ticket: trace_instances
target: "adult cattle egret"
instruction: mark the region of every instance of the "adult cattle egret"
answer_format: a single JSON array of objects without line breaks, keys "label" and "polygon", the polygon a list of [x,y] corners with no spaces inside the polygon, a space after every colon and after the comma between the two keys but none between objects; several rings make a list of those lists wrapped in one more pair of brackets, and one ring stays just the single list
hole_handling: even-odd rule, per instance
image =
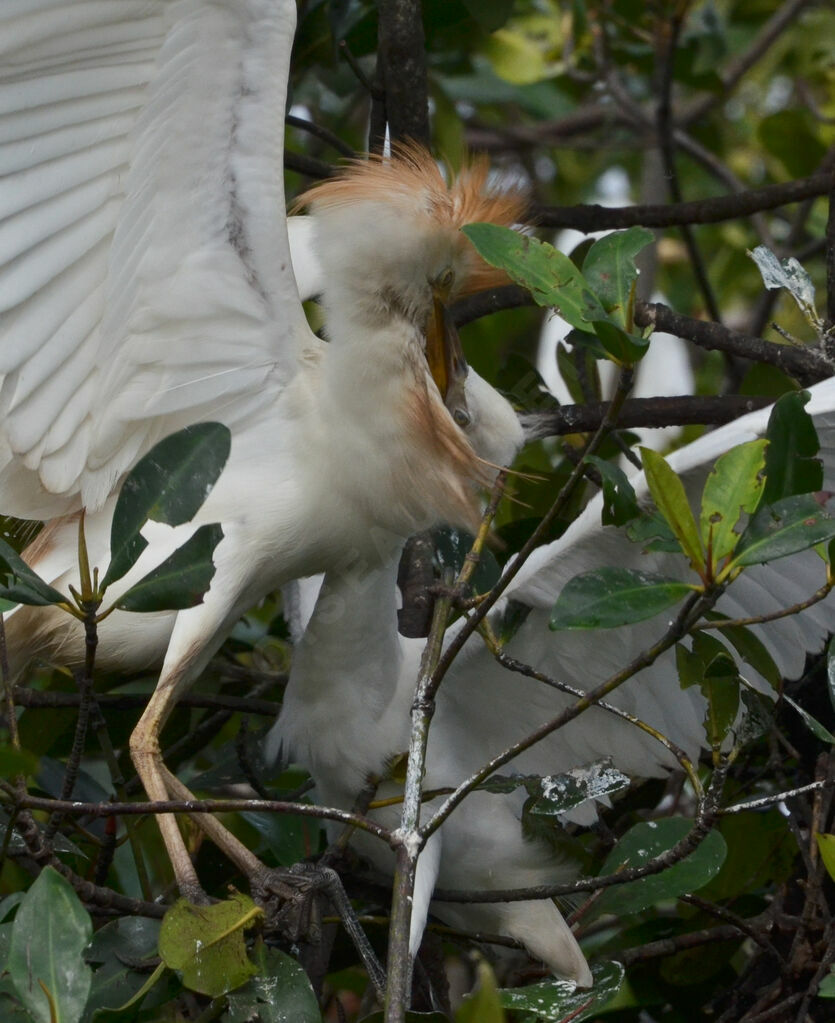
[{"label": "adult cattle egret", "polygon": [[[396,558],[373,572],[347,570],[326,575],[306,629],[298,641],[282,713],[268,738],[268,753],[289,756],[310,769],[323,803],[349,809],[370,776],[386,777],[388,764],[408,748],[410,715],[423,641],[397,637]],[[672,555],[646,554],[619,529],[600,526],[602,499],[598,495],[560,539],[533,552],[492,613],[496,626],[510,600],[528,614],[505,652],[557,680],[587,692],[619,670],[664,634],[666,618],[602,632],[551,632],[547,624],[556,596],[573,575],[605,566],[637,568],[676,577],[682,563]],[[477,636],[464,645],[437,694],[426,759],[425,791],[457,786],[495,756],[557,715],[576,698],[500,666]],[[525,793],[512,795],[473,791],[430,838],[418,861],[412,920],[411,949],[419,944],[433,889],[494,889],[558,883],[576,878],[580,865],[522,834],[520,819]],[[592,708],[509,763],[508,769],[522,774],[555,775],[609,756],[619,770],[637,777],[659,776],[677,764],[665,747],[627,721],[601,708]],[[588,985],[592,979],[583,954],[552,901],[473,904],[435,902],[432,909],[445,922],[468,930],[511,935],[558,974]],[[695,759],[704,743],[705,702],[695,687],[681,691],[672,651],[607,697],[609,702],[656,728]],[[730,618],[768,614],[806,599],[822,584],[823,566],[816,553],[811,551],[742,573],[716,606]],[[807,652],[819,649],[832,624],[832,600],[755,629],[785,678],[800,675]],[[676,452],[669,460],[694,498],[719,454],[764,434],[770,410],[763,409],[729,424]],[[813,386],[809,406],[820,438],[826,489],[835,489],[835,379]],[[356,834],[354,843],[380,870],[392,872],[390,849],[370,836]],[[399,826],[399,804],[372,813],[388,828]],[[380,799],[397,794],[401,787],[389,781],[377,790]],[[642,473],[631,477],[639,499],[647,493]],[[490,451],[491,438],[481,433],[480,450]],[[327,727],[338,704],[339,729]],[[428,814],[442,802],[437,798],[424,803]],[[510,435],[503,428],[492,437],[493,444]],[[593,806],[585,805],[585,821],[595,818]]]},{"label": "adult cattle egret", "polygon": [[[157,736],[178,696],[197,676],[241,614],[281,582],[339,564],[347,551],[372,563],[387,554],[386,537],[404,537],[436,520],[470,522],[477,513],[474,487],[487,473],[443,402],[466,422],[460,395],[463,365],[444,319],[444,302],[490,278],[458,227],[472,220],[517,221],[521,199],[489,189],[483,164],[467,169],[448,190],[429,154],[411,147],[390,160],[357,165],[311,194],[319,259],[325,270],[329,344],[316,339],[306,324],[290,265],[282,180],[283,112],[296,9],[292,0],[198,0],[143,2],[37,0],[0,11],[3,221],[0,227],[0,408],[0,501],[4,514],[51,520],[31,553],[41,574],[50,576],[73,526],[66,518],[86,509],[93,558],[107,561],[105,538],[115,490],[126,472],[158,439],[190,423],[218,419],[232,430],[231,454],[221,478],[191,526],[219,521],[225,535],[215,552],[216,575],[202,605],[171,616],[102,625],[103,660],[138,667],[167,643],[159,684],[131,739],[131,755],[150,799],[181,798],[185,790],[163,765]],[[59,648],[66,634],[52,611],[38,618],[27,610],[13,617],[11,642],[17,658]],[[182,894],[200,899],[201,888],[173,817],[158,818]],[[238,842],[224,847],[250,876],[261,867]],[[150,547],[162,558],[184,538],[175,529]],[[120,587],[125,588],[149,567],[148,550]]]}]

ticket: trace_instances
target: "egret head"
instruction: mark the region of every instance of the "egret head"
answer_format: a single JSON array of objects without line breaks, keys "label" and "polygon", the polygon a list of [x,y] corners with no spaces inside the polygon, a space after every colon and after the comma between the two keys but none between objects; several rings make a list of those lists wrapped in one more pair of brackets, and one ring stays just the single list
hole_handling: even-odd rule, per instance
[{"label": "egret head", "polygon": [[[423,347],[429,370],[444,400],[462,382],[466,369],[456,334],[445,313],[450,304],[463,295],[508,282],[503,273],[485,263],[459,229],[467,223],[483,221],[508,226],[521,222],[527,200],[519,189],[500,188],[489,182],[487,161],[474,159],[448,186],[431,154],[421,146],[411,143],[394,147],[391,157],[352,162],[333,178],[316,185],[297,200],[296,207],[308,206],[316,222],[314,245],[323,268],[327,291],[324,301],[374,328],[389,329],[393,319],[407,323]],[[450,409],[455,419],[454,394]]]}]

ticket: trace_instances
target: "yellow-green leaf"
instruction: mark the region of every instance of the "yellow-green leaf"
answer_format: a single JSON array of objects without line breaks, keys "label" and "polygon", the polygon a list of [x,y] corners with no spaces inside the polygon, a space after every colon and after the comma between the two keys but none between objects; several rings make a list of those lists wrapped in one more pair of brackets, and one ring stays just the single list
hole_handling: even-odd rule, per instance
[{"label": "yellow-green leaf", "polygon": [[722,455],[716,462],[707,479],[703,493],[700,520],[702,542],[711,553],[712,565],[716,566],[734,550],[741,534],[734,530],[743,514],[750,515],[755,511],[762,495],[765,481],[763,473],[767,440],[761,439],[739,445]]},{"label": "yellow-green leaf", "polygon": [[698,527],[689,504],[683,484],[680,479],[661,455],[649,448],[640,448],[644,470],[651,495],[657,507],[669,525],[694,569],[701,573],[705,565]]},{"label": "yellow-green leaf", "polygon": [[835,834],[816,833],[816,838],[822,860],[832,880],[835,881]]}]

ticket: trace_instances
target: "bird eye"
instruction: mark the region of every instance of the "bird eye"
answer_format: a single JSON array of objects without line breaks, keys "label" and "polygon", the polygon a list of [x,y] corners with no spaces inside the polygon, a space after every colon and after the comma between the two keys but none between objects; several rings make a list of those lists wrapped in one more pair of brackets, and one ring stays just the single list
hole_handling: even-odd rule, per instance
[{"label": "bird eye", "polygon": [[447,267],[439,276],[437,280],[437,285],[442,289],[448,291],[452,286],[455,280],[455,273],[452,267]]}]

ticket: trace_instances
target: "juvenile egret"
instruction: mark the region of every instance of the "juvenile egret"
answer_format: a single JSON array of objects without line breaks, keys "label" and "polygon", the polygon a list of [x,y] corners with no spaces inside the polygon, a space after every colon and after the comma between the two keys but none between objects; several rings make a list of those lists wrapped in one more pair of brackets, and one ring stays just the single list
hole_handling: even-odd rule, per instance
[{"label": "juvenile egret", "polygon": [[[490,281],[490,273],[457,228],[479,218],[509,225],[520,217],[520,196],[491,190],[484,165],[472,165],[448,189],[430,155],[413,146],[391,158],[357,165],[310,193],[319,259],[325,271],[329,343],[322,343],[307,327],[291,269],[282,183],[283,117],[296,7],[292,0],[202,0],[139,2],[36,0],[0,10],[3,212],[0,228],[0,409],[0,504],[7,515],[51,520],[30,553],[39,572],[54,579],[78,511],[85,509],[93,557],[103,566],[114,491],[127,470],[160,438],[190,423],[218,419],[232,429],[232,451],[220,480],[190,527],[217,521],[225,534],[214,555],[216,574],[202,605],[172,615],[102,626],[102,656],[111,665],[141,666],[166,649],[158,686],[130,741],[132,757],[150,799],[181,798],[185,790],[163,765],[157,736],[179,695],[195,679],[241,614],[286,580],[339,565],[347,554],[372,564],[388,556],[390,537],[401,538],[436,521],[468,522],[478,513],[474,489],[487,473],[443,402],[465,423],[460,394],[465,367],[444,320],[444,303]],[[37,619],[27,609],[10,619],[12,653],[19,659],[60,647],[67,632],[48,611]],[[158,818],[181,893],[200,899],[201,889],[173,816]],[[151,529],[153,553],[164,558],[184,537]],[[259,870],[258,861],[240,843],[224,846],[247,875]],[[125,588],[151,566],[145,555],[121,586]]]},{"label": "juvenile egret", "polygon": [[[282,712],[268,739],[268,753],[292,758],[310,769],[323,804],[351,808],[369,776],[386,777],[388,765],[408,748],[410,714],[423,642],[397,636],[397,559],[378,569],[327,573],[314,606],[308,581],[298,632],[310,614],[305,633],[299,636]],[[560,539],[533,552],[491,615],[497,625],[510,600],[528,612],[505,652],[557,680],[587,692],[626,665],[664,632],[666,621],[657,619],[603,632],[551,632],[547,622],[556,597],[570,577],[602,566],[621,566],[672,575],[681,571],[681,560],[667,554],[646,554],[619,529],[600,526],[602,499],[598,495]],[[502,667],[476,635],[461,649],[437,695],[426,760],[424,790],[457,786],[493,757],[557,715],[576,698]],[[412,917],[411,950],[419,945],[433,889],[495,889],[558,883],[576,878],[580,865],[522,834],[520,819],[525,793],[504,795],[478,791],[471,793],[430,838],[418,861]],[[661,776],[677,763],[665,747],[627,721],[601,708],[592,708],[509,763],[504,770],[543,776],[558,774],[611,756],[615,768],[636,777]],[[558,974],[588,986],[591,976],[579,946],[552,901],[480,904],[434,902],[432,909],[444,922],[472,931],[511,935]],[[650,724],[695,759],[705,741],[705,702],[695,687],[682,691],[671,651],[610,695],[609,702]],[[816,553],[810,551],[744,572],[716,605],[730,618],[767,614],[805,600],[822,584],[823,566]],[[801,674],[807,652],[817,650],[832,627],[832,599],[755,629],[785,678]],[[684,477],[692,500],[719,454],[764,434],[770,410],[763,408],[721,428],[671,455],[670,464]],[[808,407],[820,437],[826,489],[835,489],[835,379],[813,386]],[[513,436],[503,424],[500,407],[483,407],[479,452]],[[392,852],[380,841],[358,833],[353,842],[379,870],[392,872]],[[388,828],[399,826],[399,804],[372,812]],[[380,799],[398,794],[399,786],[389,780],[377,790]],[[587,803],[574,817],[589,824],[596,813]],[[647,494],[642,473],[631,477],[639,498]],[[438,797],[424,803],[426,816],[441,804]],[[338,705],[339,729],[328,727]],[[746,667],[746,677],[756,682],[756,670]],[[497,450],[496,457],[507,462],[508,451]]]}]

